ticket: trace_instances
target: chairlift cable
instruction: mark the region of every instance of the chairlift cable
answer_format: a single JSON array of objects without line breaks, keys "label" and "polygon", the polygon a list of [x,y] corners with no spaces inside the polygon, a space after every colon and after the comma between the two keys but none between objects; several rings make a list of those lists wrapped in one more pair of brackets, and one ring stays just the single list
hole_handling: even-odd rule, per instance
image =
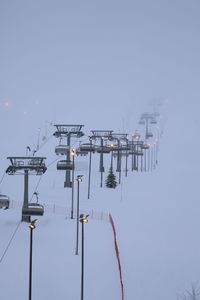
[{"label": "chairlift cable", "polygon": [[5,171],[0,181],[0,185],[2,183],[6,173],[6,171]]},{"label": "chairlift cable", "polygon": [[[37,183],[33,193],[30,200],[32,200],[35,192],[37,192],[38,187],[42,178],[43,174],[41,175],[40,176],[40,177]],[[55,162],[59,160],[59,158],[57,158],[48,165],[47,164],[47,168]]]},{"label": "chairlift cable", "polygon": [[11,244],[14,238],[21,223],[21,219],[19,222],[20,223],[18,223],[16,228],[14,232],[11,237],[11,238],[6,247],[0,259],[0,264],[2,262]]}]

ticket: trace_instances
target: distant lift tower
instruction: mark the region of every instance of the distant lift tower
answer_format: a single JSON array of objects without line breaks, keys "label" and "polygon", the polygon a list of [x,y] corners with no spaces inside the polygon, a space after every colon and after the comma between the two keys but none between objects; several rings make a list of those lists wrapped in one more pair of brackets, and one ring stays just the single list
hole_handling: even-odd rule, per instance
[{"label": "distant lift tower", "polygon": [[8,157],[6,158],[10,160],[11,164],[7,169],[6,172],[9,175],[24,175],[24,200],[22,210],[22,218],[21,220],[25,222],[30,222],[31,216],[32,215],[43,215],[44,211],[43,206],[37,203],[29,203],[28,196],[28,187],[29,175],[41,175],[46,172],[47,168],[44,161],[47,157],[30,157],[26,156],[28,157]]},{"label": "distant lift tower", "polygon": [[104,169],[103,158],[103,154],[108,153],[110,153],[111,149],[111,148],[105,145],[104,146],[104,141],[111,140],[112,136],[112,130],[91,130],[92,134],[90,137],[92,139],[96,141],[96,140],[100,140],[100,144],[97,148],[97,153],[100,153],[100,161],[99,170],[101,174],[101,178],[100,187],[104,186],[103,185],[103,172],[105,171]]},{"label": "distant lift tower", "polygon": [[[117,152],[117,165],[116,172],[119,172],[119,185],[121,182],[121,171],[122,151],[125,150],[125,151],[129,150],[130,147],[128,145],[128,134],[124,133],[113,133],[112,136],[112,140],[116,141],[117,143],[118,144],[114,146],[113,149],[114,150]],[[126,145],[122,145],[123,140],[124,141],[126,142]],[[126,154],[126,161],[127,161],[128,153],[127,151]],[[127,169],[127,162],[126,163],[126,171]]]},{"label": "distant lift tower", "polygon": [[[73,168],[72,163],[70,158],[70,154],[71,138],[79,138],[83,136],[84,136],[84,134],[81,130],[84,125],[68,125],[58,124],[53,126],[57,127],[56,128],[56,132],[54,134],[55,137],[61,139],[59,140],[66,139],[67,141],[66,150],[65,155],[66,153],[66,160],[61,160],[63,161],[58,162],[57,167],[58,170],[65,170],[66,172],[65,178],[64,187],[73,188],[73,183],[71,180],[71,171]],[[56,154],[64,154],[60,152]]]}]

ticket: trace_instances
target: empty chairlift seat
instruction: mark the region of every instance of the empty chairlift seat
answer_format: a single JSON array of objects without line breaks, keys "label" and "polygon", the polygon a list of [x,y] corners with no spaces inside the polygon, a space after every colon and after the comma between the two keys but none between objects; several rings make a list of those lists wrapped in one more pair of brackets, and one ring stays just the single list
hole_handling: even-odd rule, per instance
[{"label": "empty chairlift seat", "polygon": [[73,168],[73,163],[70,161],[66,160],[62,160],[58,162],[57,165],[57,170],[72,170]]},{"label": "empty chairlift seat", "polygon": [[43,216],[44,212],[44,208],[43,205],[36,203],[28,203],[28,207],[23,207],[22,210],[22,215],[29,216]]},{"label": "empty chairlift seat", "polygon": [[107,146],[102,146],[104,147],[99,146],[97,149],[97,153],[110,153],[111,152],[111,148]]},{"label": "empty chairlift seat", "polygon": [[155,119],[151,119],[150,122],[150,124],[157,124],[157,121]]},{"label": "empty chairlift seat", "polygon": [[144,144],[140,147],[145,150],[150,148],[149,144]]},{"label": "empty chairlift seat", "polygon": [[5,208],[3,209],[8,209],[10,204],[10,201],[8,196],[0,194],[0,209]]},{"label": "empty chairlift seat", "polygon": [[85,144],[81,144],[80,147],[80,151],[82,151],[93,152],[94,154],[95,150],[95,146],[90,144],[91,143],[83,143]]},{"label": "empty chairlift seat", "polygon": [[88,153],[88,151],[77,149],[76,151],[76,155],[79,156],[79,155],[82,156],[86,156]]},{"label": "empty chairlift seat", "polygon": [[55,147],[55,153],[58,155],[66,155],[69,150],[69,147],[66,145],[59,145]]},{"label": "empty chairlift seat", "polygon": [[141,120],[137,123],[140,125],[145,125],[145,121],[143,120]]},{"label": "empty chairlift seat", "polygon": [[149,132],[146,134],[146,137],[147,139],[153,137],[153,133]]}]

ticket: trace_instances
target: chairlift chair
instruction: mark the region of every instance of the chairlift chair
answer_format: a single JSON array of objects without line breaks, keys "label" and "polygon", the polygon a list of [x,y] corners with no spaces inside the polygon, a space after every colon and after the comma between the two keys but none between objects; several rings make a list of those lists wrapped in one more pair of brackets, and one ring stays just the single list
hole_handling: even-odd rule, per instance
[{"label": "chairlift chair", "polygon": [[72,170],[73,168],[73,163],[71,161],[65,160],[60,160],[62,161],[58,161],[57,164],[57,170]]},{"label": "chairlift chair", "polygon": [[144,144],[140,147],[145,150],[150,148],[151,147],[147,144]]},{"label": "chairlift chair", "polygon": [[8,196],[0,194],[0,209],[5,208],[3,209],[8,209],[10,204],[10,201]]},{"label": "chairlift chair", "polygon": [[153,137],[153,133],[149,132],[146,134],[146,139]]},{"label": "chairlift chair", "polygon": [[143,120],[141,120],[137,123],[140,125],[145,125],[145,121]]},{"label": "chairlift chair", "polygon": [[40,204],[36,203],[28,203],[28,207],[23,207],[22,210],[22,215],[27,216],[43,216],[44,212],[44,206]]},{"label": "chairlift chair", "polygon": [[132,154],[138,156],[143,156],[143,151],[141,150],[136,150],[138,151],[134,151],[129,154]]},{"label": "chairlift chair", "polygon": [[55,151],[56,155],[66,155],[68,153],[69,149],[70,148],[66,145],[59,145],[55,147]]},{"label": "chairlift chair", "polygon": [[153,120],[150,120],[150,124],[157,124],[157,121],[155,119],[151,119]]},{"label": "chairlift chair", "polygon": [[111,152],[111,148],[107,146],[102,146],[104,147],[99,146],[97,149],[97,153],[103,153],[107,154]]},{"label": "chairlift chair", "polygon": [[82,156],[86,156],[88,153],[88,151],[82,150],[79,149],[81,148],[77,149],[76,150],[76,155],[79,156],[79,155]]},{"label": "chairlift chair", "polygon": [[80,147],[80,151],[82,151],[93,152],[94,154],[95,150],[95,146],[90,144],[91,143],[83,143],[85,144],[81,144]]}]

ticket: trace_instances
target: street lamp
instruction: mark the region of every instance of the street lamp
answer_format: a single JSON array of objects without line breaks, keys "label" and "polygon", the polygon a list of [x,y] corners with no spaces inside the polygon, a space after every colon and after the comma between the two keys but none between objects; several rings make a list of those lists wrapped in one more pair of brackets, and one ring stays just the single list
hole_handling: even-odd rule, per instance
[{"label": "street lamp", "polygon": [[74,180],[75,164],[75,158],[76,150],[74,149],[71,150],[72,162],[72,192],[71,207],[71,219],[73,219],[74,209]]},{"label": "street lamp", "polygon": [[82,213],[80,216],[80,222],[82,225],[82,246],[81,263],[81,300],[85,299],[84,298],[84,224],[88,222],[88,217],[89,215],[84,216]]},{"label": "street lamp", "polygon": [[35,220],[31,221],[30,226],[29,224],[30,232],[30,250],[29,267],[29,300],[33,299],[32,298],[32,254],[33,238],[33,231],[36,227],[35,224],[37,220],[36,218]]},{"label": "street lamp", "polygon": [[82,182],[82,179],[83,175],[78,175],[76,179],[77,183],[77,221],[76,219],[77,223],[76,239],[76,249],[75,254],[78,255],[78,251],[79,237],[79,194],[80,186],[80,182]]}]

